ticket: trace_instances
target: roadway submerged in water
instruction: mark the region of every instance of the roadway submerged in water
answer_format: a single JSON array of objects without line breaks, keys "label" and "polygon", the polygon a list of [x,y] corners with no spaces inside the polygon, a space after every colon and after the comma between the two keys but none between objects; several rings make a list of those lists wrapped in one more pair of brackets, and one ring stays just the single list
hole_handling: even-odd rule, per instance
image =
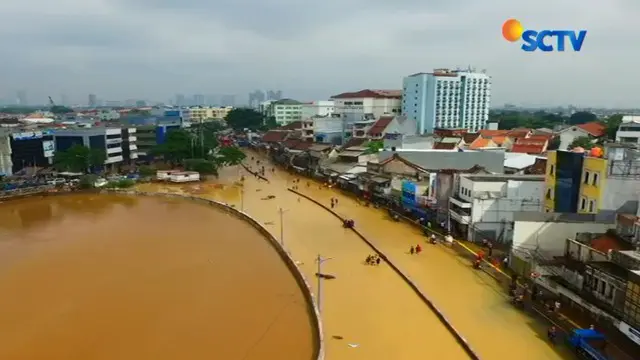
[{"label": "roadway submerged in water", "polygon": [[290,360],[310,359],[313,354],[313,333],[305,299],[292,274],[269,243],[253,228],[241,220],[210,207],[181,200],[109,195],[71,195],[10,201],[0,205],[0,360],[45,359],[49,360],[90,359],[275,359]]}]

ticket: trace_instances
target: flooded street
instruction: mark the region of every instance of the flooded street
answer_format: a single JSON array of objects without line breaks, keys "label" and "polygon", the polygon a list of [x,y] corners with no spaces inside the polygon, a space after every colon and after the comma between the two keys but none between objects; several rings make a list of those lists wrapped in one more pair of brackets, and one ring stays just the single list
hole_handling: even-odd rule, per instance
[{"label": "flooded street", "polygon": [[[240,207],[263,223],[278,239],[280,235],[279,208],[283,208],[283,231],[285,247],[297,261],[317,294],[317,282],[315,276],[318,267],[314,261],[318,254],[333,259],[324,262],[322,272],[337,277],[332,280],[323,280],[322,310],[327,360],[368,360],[385,359],[404,360],[427,359],[468,359],[467,355],[433,313],[390,267],[383,263],[379,266],[365,266],[364,259],[373,252],[352,232],[343,228],[337,219],[323,209],[287,191],[285,179],[276,180],[270,185],[249,175],[243,192],[237,187],[231,186],[223,187],[209,183],[189,186],[167,186],[155,184],[140,185],[140,189],[147,191],[190,192],[201,196],[218,199]],[[232,182],[239,177],[238,169],[226,169],[220,176]],[[275,199],[264,200],[271,194]]]},{"label": "flooded street", "polygon": [[0,360],[69,360],[218,359],[241,360],[277,359],[292,360],[311,359],[313,352],[313,331],[304,297],[294,277],[267,240],[245,222],[211,207],[182,200],[111,195],[78,195],[39,197],[0,203]]},{"label": "flooded street", "polygon": [[[428,295],[469,342],[482,359],[501,359],[509,357],[531,360],[546,360],[571,359],[573,355],[561,347],[551,347],[546,339],[546,327],[514,308],[492,278],[483,272],[472,271],[469,261],[460,258],[451,250],[443,246],[432,246],[425,243],[426,238],[416,229],[406,224],[391,221],[386,212],[361,205],[355,200],[344,195],[340,191],[324,188],[320,189],[315,182],[308,188],[306,184],[307,180],[303,178],[299,190],[317,200],[329,205],[331,196],[339,199],[339,203],[335,210],[345,217],[354,219],[357,228],[384,253]],[[277,170],[276,174],[266,174],[275,188],[285,187],[292,179],[291,175]],[[425,250],[418,256],[408,255],[409,248],[419,243]],[[335,225],[339,221],[334,219]]]}]

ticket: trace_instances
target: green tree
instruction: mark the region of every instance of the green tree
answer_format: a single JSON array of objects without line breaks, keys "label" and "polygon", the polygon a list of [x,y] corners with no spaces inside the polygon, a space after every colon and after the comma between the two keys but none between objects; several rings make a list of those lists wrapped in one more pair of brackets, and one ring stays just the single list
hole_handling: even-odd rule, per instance
[{"label": "green tree", "polygon": [[610,116],[604,121],[606,128],[606,130],[607,138],[611,140],[615,140],[616,136],[616,134],[621,123],[622,123],[622,119],[623,115],[617,114]]},{"label": "green tree", "polygon": [[225,118],[227,125],[235,130],[241,130],[245,128],[254,130],[259,128],[263,126],[264,119],[263,115],[259,112],[253,109],[247,108],[237,108],[230,111]]},{"label": "green tree", "polygon": [[50,112],[54,113],[52,114],[60,115],[64,114],[73,113],[74,111],[75,110],[65,106],[55,105],[50,108]]},{"label": "green tree", "polygon": [[151,166],[140,166],[138,169],[138,173],[143,177],[148,177],[155,176],[157,172],[157,170],[155,167]]},{"label": "green tree", "polygon": [[382,141],[376,140],[378,141],[370,141],[366,144],[366,148],[367,148],[365,152],[368,154],[373,154],[377,153],[382,149],[384,148],[384,144],[383,141]]},{"label": "green tree", "polygon": [[276,122],[276,120],[274,116],[268,116],[270,117],[266,117],[265,121],[265,125],[264,125],[267,130],[276,128],[280,125]]},{"label": "green tree", "polygon": [[215,161],[203,159],[186,159],[184,162],[186,170],[199,172],[201,174],[205,174],[218,175],[218,165]]},{"label": "green tree", "polygon": [[579,111],[571,115],[568,122],[571,125],[576,125],[583,124],[595,121],[597,121],[597,116],[594,114],[590,112],[583,111]]},{"label": "green tree", "polygon": [[97,181],[98,177],[97,175],[92,174],[88,174],[80,177],[79,187],[83,189],[90,189],[95,187],[95,182]]},{"label": "green tree", "polygon": [[581,147],[585,149],[585,150],[589,150],[595,146],[595,145],[591,140],[589,137],[583,136],[584,137],[579,137],[573,140],[573,141],[569,146],[568,148],[571,149],[578,147]]},{"label": "green tree", "polygon": [[104,150],[92,149],[82,145],[75,145],[64,151],[56,151],[54,158],[54,167],[60,171],[83,172],[90,172],[91,168],[103,166],[106,159],[106,153]]},{"label": "green tree", "polygon": [[556,150],[560,147],[561,143],[561,140],[559,136],[554,136],[549,142],[548,147],[547,145],[547,150]]},{"label": "green tree", "polygon": [[229,146],[227,147],[223,147],[219,150],[218,154],[222,162],[228,164],[233,165],[237,165],[241,163],[247,156],[238,148],[234,146]]},{"label": "green tree", "polygon": [[195,139],[193,135],[182,129],[176,129],[167,133],[164,143],[159,144],[152,149],[152,153],[157,156],[162,156],[167,161],[178,163],[180,163],[185,159],[193,157],[195,146]]}]

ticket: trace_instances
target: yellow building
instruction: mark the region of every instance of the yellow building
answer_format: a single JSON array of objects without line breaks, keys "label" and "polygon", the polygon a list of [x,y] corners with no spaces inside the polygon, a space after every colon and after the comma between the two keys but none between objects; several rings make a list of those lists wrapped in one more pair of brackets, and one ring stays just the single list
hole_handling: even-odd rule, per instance
[{"label": "yellow building", "polygon": [[602,196],[607,192],[605,192],[607,180],[607,159],[592,157],[585,157],[582,168],[582,173],[580,189],[580,194],[578,206],[578,213],[589,214],[593,214],[598,213],[602,204]]},{"label": "yellow building", "polygon": [[189,109],[191,116],[191,121],[195,123],[199,122],[203,122],[224,119],[227,115],[234,107],[193,107]]},{"label": "yellow building", "polygon": [[550,151],[547,155],[547,161],[545,173],[545,191],[544,206],[546,212],[555,212],[555,198],[556,176],[555,177],[556,170],[557,156],[556,151]]}]

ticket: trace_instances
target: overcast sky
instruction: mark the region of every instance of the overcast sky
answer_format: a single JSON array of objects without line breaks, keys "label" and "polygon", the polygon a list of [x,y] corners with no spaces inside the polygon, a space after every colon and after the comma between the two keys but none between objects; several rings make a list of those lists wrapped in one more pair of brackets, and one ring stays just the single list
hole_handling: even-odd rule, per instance
[{"label": "overcast sky", "polygon": [[[640,73],[634,68],[640,59],[640,27],[636,23],[640,10],[640,2],[636,0],[549,0],[527,1],[499,0],[324,0],[320,1],[282,0],[0,0],[0,98],[14,98],[17,90],[27,90],[30,102],[44,102],[46,94],[58,99],[65,92],[73,101],[86,103],[88,93],[95,93],[102,99],[122,100],[136,98],[164,101],[178,93],[237,94],[240,101],[253,89],[282,89],[285,96],[303,100],[323,99],[333,94],[366,88],[401,89],[402,76],[439,67],[472,66],[487,70],[493,77],[493,104],[513,103],[537,105],[573,104],[584,106],[640,106]],[[589,32],[580,53],[527,53],[501,38],[501,25],[507,18],[518,18],[526,29],[585,29]]]}]

